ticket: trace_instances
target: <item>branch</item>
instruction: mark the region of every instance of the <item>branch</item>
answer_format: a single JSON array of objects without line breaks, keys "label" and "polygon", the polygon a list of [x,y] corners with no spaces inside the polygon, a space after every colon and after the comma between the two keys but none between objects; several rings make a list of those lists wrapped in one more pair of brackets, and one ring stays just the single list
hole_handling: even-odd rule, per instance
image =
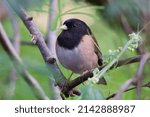
[{"label": "branch", "polygon": [[57,14],[57,8],[58,0],[50,0],[50,5],[49,14],[48,29],[48,33],[47,44],[49,49],[56,59],[56,52],[55,48],[57,36],[56,35],[56,31],[50,29],[52,29],[52,24],[55,19],[55,18]]},{"label": "branch", "polygon": [[[112,94],[105,99],[108,100],[116,96],[117,93],[114,93]],[[141,86],[142,87],[146,87],[150,88],[150,82],[147,83]],[[136,89],[137,87],[136,86],[131,88],[130,88],[124,91],[125,92],[126,92]]]},{"label": "branch", "polygon": [[15,50],[8,38],[1,24],[0,25],[0,40],[1,44],[11,59],[14,65],[14,66],[20,74],[29,85],[31,87],[32,87],[33,92],[38,99],[48,99],[48,98],[45,94],[43,90],[36,80],[35,81],[35,77],[34,79],[25,68],[21,59]]},{"label": "branch", "polygon": [[141,89],[141,83],[143,78],[142,77],[144,67],[146,63],[150,56],[149,52],[148,54],[147,52],[146,54],[142,55],[141,62],[140,60],[139,68],[136,74],[135,79],[135,83],[137,86],[137,91],[136,89],[137,95],[137,99],[140,99]]},{"label": "branch", "polygon": [[[20,38],[19,23],[18,25],[17,20],[14,14],[14,12],[9,12],[10,19],[12,23],[12,28],[14,32],[13,31],[14,35],[13,38],[13,42],[12,42],[15,49],[19,56],[20,44]],[[9,98],[13,96],[14,95],[15,85],[17,75],[16,72],[15,67],[14,69],[13,65],[7,79],[8,81],[8,86],[9,86],[7,91],[6,89],[7,94],[6,97]]]},{"label": "branch", "polygon": [[122,93],[126,91],[131,84],[133,84],[134,80],[135,79],[130,79],[128,80],[122,85],[120,89],[116,94],[114,98],[115,100],[119,100],[121,97]]},{"label": "branch", "polygon": [[141,82],[142,78],[141,80],[142,76],[143,70],[145,64],[150,57],[150,54],[149,53],[145,53],[147,54],[141,55],[140,63],[138,71],[136,75],[136,78],[127,80],[122,86],[118,92],[118,94],[117,92],[114,98],[114,99],[118,99],[117,100],[121,98],[122,93],[126,91],[131,84],[136,84],[137,85],[136,89],[137,87],[137,97],[140,98],[140,94]]},{"label": "branch", "polygon": [[[47,45],[50,51],[56,59],[56,50],[55,48],[57,36],[56,35],[56,31],[50,29],[52,29],[52,24],[55,19],[55,18],[57,14],[57,8],[58,0],[49,0],[50,5],[49,8],[49,13],[48,28],[48,36],[46,42],[47,40]],[[62,98],[60,95],[61,93],[59,89],[59,87],[56,87],[53,82],[49,82],[51,83],[50,86],[51,90],[52,88],[53,98],[53,99],[57,100],[61,100]]]}]

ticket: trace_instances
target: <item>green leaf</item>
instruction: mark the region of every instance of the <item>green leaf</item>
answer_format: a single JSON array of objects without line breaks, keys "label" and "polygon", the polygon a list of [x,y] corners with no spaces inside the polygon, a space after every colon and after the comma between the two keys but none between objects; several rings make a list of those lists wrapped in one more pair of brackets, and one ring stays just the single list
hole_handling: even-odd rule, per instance
[{"label": "green leaf", "polygon": [[81,91],[82,93],[80,99],[83,100],[104,100],[105,99],[100,88],[99,88],[97,84],[95,84],[89,83],[91,84],[86,84],[82,87]]}]

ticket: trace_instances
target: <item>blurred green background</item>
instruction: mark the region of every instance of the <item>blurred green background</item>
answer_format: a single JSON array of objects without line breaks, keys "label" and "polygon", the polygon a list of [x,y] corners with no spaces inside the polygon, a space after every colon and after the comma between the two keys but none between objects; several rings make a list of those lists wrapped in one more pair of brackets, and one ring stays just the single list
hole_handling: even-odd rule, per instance
[{"label": "blurred green background", "polygon": [[[90,27],[98,42],[104,57],[108,55],[108,50],[114,50],[123,45],[129,40],[128,34],[138,30],[138,26],[140,30],[146,23],[150,21],[150,10],[145,8],[149,6],[149,4],[146,4],[147,0],[144,0],[142,4],[141,3],[142,0],[124,0],[126,1],[115,0],[112,2],[101,0],[94,1],[88,0],[58,0],[57,13],[55,16],[53,23],[53,28],[57,35],[60,33],[59,27],[61,23],[65,20],[69,18],[78,18],[86,22]],[[54,95],[52,87],[50,85],[51,79],[48,71],[41,55],[38,49],[35,45],[27,45],[22,42],[31,42],[31,36],[24,25],[21,20],[17,17],[16,19],[19,25],[20,31],[21,46],[20,47],[20,56],[29,72],[34,76],[50,99],[53,99]],[[135,63],[129,65],[123,66],[109,71],[104,75],[108,83],[106,86],[100,85],[95,84],[88,81],[78,86],[82,93],[81,96],[77,96],[68,98],[66,99],[103,99],[107,97],[111,94],[117,92],[120,88],[125,82],[127,80],[134,77],[138,69],[139,63]],[[37,99],[29,86],[23,79],[19,74],[17,74],[14,86],[14,90],[13,94],[9,97],[9,82],[8,78],[13,65],[10,59],[0,44],[0,99],[15,99],[19,100],[22,99],[24,100],[29,99]],[[33,20],[36,24],[42,33],[46,41],[47,35],[47,30],[51,27],[48,27],[49,11],[50,3],[49,5],[50,0],[30,0],[22,1],[16,0],[16,5],[21,4],[27,9],[29,14],[33,17]],[[13,35],[13,30],[11,20],[9,15],[11,14],[16,15],[11,12],[7,12],[0,20],[8,36],[12,41]],[[142,38],[144,38],[143,44],[146,50],[149,51],[149,27],[148,25],[142,34]],[[150,81],[150,67],[149,63],[145,65],[143,73],[143,84]],[[135,90],[124,93],[123,94],[121,99],[129,100],[136,99],[136,94]],[[141,88],[141,99],[150,99],[150,88]],[[125,58],[135,56],[141,53],[137,50],[133,52],[127,50],[121,58]],[[71,72],[65,69],[60,66],[61,69],[67,78]],[[76,9],[70,12],[58,18],[59,14],[72,9]],[[8,10],[7,6],[3,5],[3,1],[1,0],[0,3],[0,9],[2,6]],[[74,75],[73,78],[74,78],[79,75]],[[129,27],[126,26],[128,22]],[[90,6],[85,8],[84,6]],[[142,15],[146,13],[146,16]],[[55,25],[57,21],[57,26]]]}]

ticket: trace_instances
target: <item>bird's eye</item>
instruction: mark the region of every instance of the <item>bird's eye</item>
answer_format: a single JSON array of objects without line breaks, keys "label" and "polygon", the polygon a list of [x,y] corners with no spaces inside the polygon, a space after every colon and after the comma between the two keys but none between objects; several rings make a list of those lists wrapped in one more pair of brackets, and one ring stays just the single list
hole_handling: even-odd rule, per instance
[{"label": "bird's eye", "polygon": [[72,25],[72,28],[77,27],[76,25]]}]

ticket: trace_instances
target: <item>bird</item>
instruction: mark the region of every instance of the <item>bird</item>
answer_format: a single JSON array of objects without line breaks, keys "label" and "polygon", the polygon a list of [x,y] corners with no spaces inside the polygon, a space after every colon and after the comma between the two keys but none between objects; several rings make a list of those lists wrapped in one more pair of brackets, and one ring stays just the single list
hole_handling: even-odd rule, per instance
[{"label": "bird", "polygon": [[70,70],[74,73],[79,74],[83,74],[89,71],[94,69],[99,66],[102,66],[103,64],[102,54],[99,48],[99,46],[96,40],[96,39],[92,33],[92,32],[87,24],[83,21],[79,19],[73,18],[69,19],[67,19],[60,28],[61,30],[62,28],[62,32],[58,35],[56,43],[56,54],[59,61],[64,67]]}]

